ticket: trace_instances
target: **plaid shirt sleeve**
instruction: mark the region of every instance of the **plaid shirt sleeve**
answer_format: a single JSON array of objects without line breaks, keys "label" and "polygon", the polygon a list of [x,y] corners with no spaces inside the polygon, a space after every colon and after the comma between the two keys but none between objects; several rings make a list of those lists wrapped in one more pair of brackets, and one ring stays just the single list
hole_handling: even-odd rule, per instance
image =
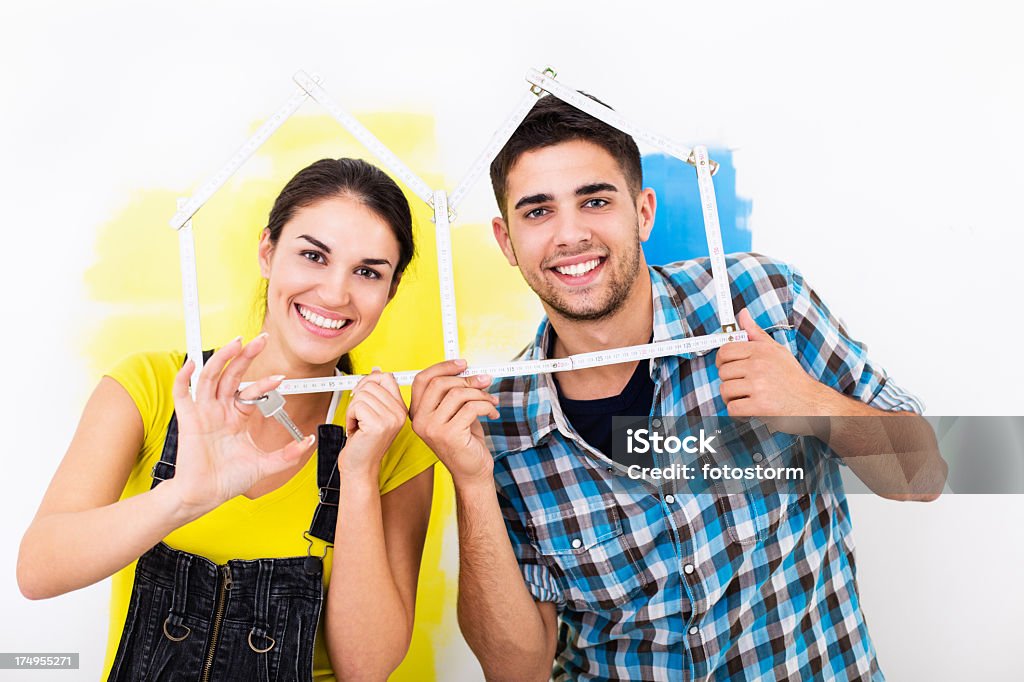
[{"label": "plaid shirt sleeve", "polygon": [[922,414],[924,406],[917,398],[893,383],[882,368],[873,364],[867,356],[867,347],[851,337],[842,323],[829,309],[811,287],[807,285],[801,273],[795,269],[790,272],[793,297],[791,311],[791,323],[794,330],[798,361],[809,373],[825,385],[876,408],[889,411],[908,411]]},{"label": "plaid shirt sleeve", "polygon": [[549,568],[544,563],[542,557],[530,541],[527,531],[521,519],[507,498],[499,492],[499,502],[507,531],[522,574],[528,589],[535,600],[541,602],[553,602],[560,608],[565,604],[565,599]]}]

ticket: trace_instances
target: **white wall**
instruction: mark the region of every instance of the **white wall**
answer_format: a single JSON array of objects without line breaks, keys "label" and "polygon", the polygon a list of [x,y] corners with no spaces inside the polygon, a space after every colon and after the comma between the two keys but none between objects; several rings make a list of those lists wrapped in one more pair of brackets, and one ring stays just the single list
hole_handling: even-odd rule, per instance
[{"label": "white wall", "polygon": [[[274,110],[292,92],[289,77],[298,68],[320,72],[334,95],[358,111],[411,110],[435,116],[444,177],[453,186],[522,92],[526,67],[555,65],[563,81],[598,94],[628,115],[680,140],[736,147],[740,193],[753,199],[754,249],[797,263],[897,380],[925,397],[931,414],[1024,414],[1023,371],[1014,351],[1023,330],[1016,300],[1021,284],[1024,107],[1020,11],[1007,2],[898,3],[649,3],[641,10],[623,2],[407,3],[237,3],[179,1],[160,13],[130,2],[87,3],[5,3],[0,10],[0,175],[4,226],[0,287],[8,320],[1,342],[7,363],[2,419],[4,470],[0,485],[4,522],[0,539],[0,651],[82,651],[84,680],[97,677],[105,638],[106,585],[45,602],[27,603],[13,582],[17,545],[68,442],[92,382],[78,339],[105,314],[80,294],[98,228],[141,187],[188,188],[218,167],[245,138],[248,123]],[[1009,679],[1024,590],[1019,579],[1024,498],[949,497],[930,505],[896,504],[857,495],[852,500],[863,599],[882,667],[893,680]],[[437,653],[443,680],[473,670],[461,648]],[[483,182],[461,212],[465,219],[482,223],[494,210]]]}]

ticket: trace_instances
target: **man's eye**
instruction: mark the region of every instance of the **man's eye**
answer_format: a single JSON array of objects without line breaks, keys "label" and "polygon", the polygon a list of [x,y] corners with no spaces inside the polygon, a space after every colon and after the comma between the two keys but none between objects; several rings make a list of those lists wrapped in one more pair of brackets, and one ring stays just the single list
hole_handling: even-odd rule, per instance
[{"label": "man's eye", "polygon": [[322,264],[326,262],[323,254],[317,251],[303,251],[299,254],[303,257],[312,262]]},{"label": "man's eye", "polygon": [[528,219],[542,217],[548,213],[548,209],[544,208],[537,208],[529,211],[523,216]]},{"label": "man's eye", "polygon": [[593,198],[595,199],[590,199],[585,202],[583,206],[590,208],[602,208],[608,205],[609,201],[605,199],[597,198]]},{"label": "man's eye", "polygon": [[359,267],[355,272],[358,276],[365,277],[371,279],[380,279],[381,275],[376,271],[366,267]]}]

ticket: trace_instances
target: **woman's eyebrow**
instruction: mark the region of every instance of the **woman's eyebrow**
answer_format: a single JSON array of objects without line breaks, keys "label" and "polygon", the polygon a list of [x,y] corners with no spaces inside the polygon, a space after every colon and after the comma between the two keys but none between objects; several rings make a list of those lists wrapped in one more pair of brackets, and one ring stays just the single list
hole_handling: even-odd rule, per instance
[{"label": "woman's eyebrow", "polygon": [[390,267],[392,265],[388,259],[376,258],[365,258],[360,262],[364,265],[385,265]]},{"label": "woman's eyebrow", "polygon": [[296,238],[299,239],[304,239],[314,246],[322,250],[327,254],[331,254],[331,249],[327,245],[315,238],[307,234],[303,234]]}]

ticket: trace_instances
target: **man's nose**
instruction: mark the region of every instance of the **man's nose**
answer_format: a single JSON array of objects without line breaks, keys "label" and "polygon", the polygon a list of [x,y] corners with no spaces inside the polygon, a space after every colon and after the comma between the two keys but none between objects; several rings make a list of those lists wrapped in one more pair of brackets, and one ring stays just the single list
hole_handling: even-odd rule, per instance
[{"label": "man's nose", "polygon": [[554,239],[557,246],[568,246],[592,240],[592,231],[587,217],[575,211],[561,211],[556,218],[554,228]]}]

